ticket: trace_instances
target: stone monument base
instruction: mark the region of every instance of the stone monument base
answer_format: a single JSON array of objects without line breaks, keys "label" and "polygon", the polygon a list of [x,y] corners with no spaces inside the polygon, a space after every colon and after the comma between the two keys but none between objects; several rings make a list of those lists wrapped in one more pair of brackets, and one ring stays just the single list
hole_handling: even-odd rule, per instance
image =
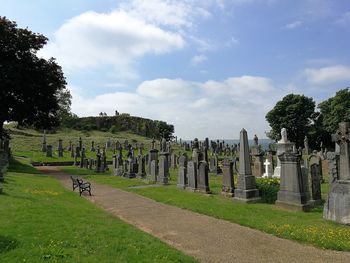
[{"label": "stone monument base", "polygon": [[281,201],[276,201],[275,204],[278,207],[292,211],[301,211],[305,212],[310,210],[311,207],[309,203],[305,204],[299,204],[289,203]]},{"label": "stone monument base", "polygon": [[125,172],[123,176],[124,177],[130,179],[135,178],[136,177],[135,173],[133,173]]},{"label": "stone monument base", "polygon": [[282,191],[280,190],[277,194],[277,201],[274,203],[278,206],[289,210],[298,211],[309,211],[311,207],[307,200],[309,198],[305,195],[293,192],[286,191]]},{"label": "stone monument base", "polygon": [[255,180],[255,176],[251,175],[239,175],[238,178],[237,188],[234,191],[234,196],[236,196],[232,199],[235,201],[247,203],[254,203],[259,202],[262,200],[259,196],[259,191],[256,187]]},{"label": "stone monument base", "polygon": [[164,185],[168,185],[169,184],[168,180],[169,182],[169,178],[167,177],[158,177],[157,180],[157,184]]},{"label": "stone monument base", "polygon": [[340,180],[330,185],[330,189],[329,191],[328,198],[325,203],[324,207],[323,216],[324,219],[331,220],[343,224],[350,225],[350,181],[344,181]]}]

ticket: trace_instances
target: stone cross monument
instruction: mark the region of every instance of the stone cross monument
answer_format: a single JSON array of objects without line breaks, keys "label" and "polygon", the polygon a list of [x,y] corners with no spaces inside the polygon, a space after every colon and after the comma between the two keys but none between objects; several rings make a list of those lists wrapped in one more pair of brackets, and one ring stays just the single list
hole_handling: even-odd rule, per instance
[{"label": "stone cross monument", "polygon": [[323,217],[326,219],[338,222],[339,223],[346,224],[350,225],[350,122],[339,122],[339,128],[336,134],[332,135],[332,140],[338,144],[340,149],[339,154],[339,158],[334,158],[335,166],[334,173],[330,175],[330,181],[328,197],[325,204],[324,208]]}]

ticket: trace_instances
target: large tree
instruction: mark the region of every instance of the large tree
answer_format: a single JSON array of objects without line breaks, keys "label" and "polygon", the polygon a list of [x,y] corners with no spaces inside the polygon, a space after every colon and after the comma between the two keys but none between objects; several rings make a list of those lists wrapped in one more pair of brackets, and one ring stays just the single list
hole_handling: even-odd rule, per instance
[{"label": "large tree", "polygon": [[[38,128],[49,128],[58,124],[58,118],[60,106],[64,105],[64,100],[71,100],[65,88],[66,82],[61,67],[57,64],[53,58],[46,60],[37,56],[37,51],[41,49],[47,42],[47,38],[40,34],[34,33],[27,29],[18,28],[16,22],[11,21],[4,17],[0,17],[0,136],[3,137],[3,123],[6,121],[17,121],[21,124],[26,125],[33,125]],[[68,101],[68,109],[70,105]]]},{"label": "large tree", "polygon": [[350,121],[350,93],[349,88],[339,90],[335,95],[327,100],[322,102],[318,105],[322,118],[322,125],[328,133],[333,133],[337,130],[339,122]]},{"label": "large tree", "polygon": [[280,132],[282,128],[286,128],[287,130],[289,140],[296,143],[297,146],[303,146],[304,137],[308,134],[312,124],[315,117],[315,103],[312,98],[307,97],[303,95],[289,94],[280,101],[278,101],[274,108],[266,114],[266,119],[269,123],[272,129],[268,135],[271,139],[278,140],[280,137]]}]

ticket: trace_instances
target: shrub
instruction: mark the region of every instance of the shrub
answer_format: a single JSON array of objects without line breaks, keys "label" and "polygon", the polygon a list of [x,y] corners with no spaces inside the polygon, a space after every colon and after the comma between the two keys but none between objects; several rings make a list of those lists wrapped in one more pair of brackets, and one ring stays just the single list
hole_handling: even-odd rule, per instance
[{"label": "shrub", "polygon": [[259,190],[261,198],[262,198],[263,202],[270,203],[275,203],[275,202],[277,199],[277,192],[279,191],[280,183],[279,179],[275,178],[257,178],[256,181],[256,185],[258,190]]}]

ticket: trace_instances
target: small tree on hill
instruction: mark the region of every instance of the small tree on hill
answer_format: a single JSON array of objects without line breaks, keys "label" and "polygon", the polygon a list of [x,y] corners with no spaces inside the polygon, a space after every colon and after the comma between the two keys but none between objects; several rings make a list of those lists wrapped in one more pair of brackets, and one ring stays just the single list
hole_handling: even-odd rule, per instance
[{"label": "small tree on hill", "polygon": [[272,129],[268,134],[271,139],[278,140],[280,137],[280,132],[282,128],[286,128],[288,132],[288,136],[289,140],[295,142],[297,146],[303,146],[304,138],[308,133],[315,117],[315,103],[312,98],[307,97],[303,95],[289,94],[284,97],[281,101],[278,101],[274,108],[266,114],[266,119],[269,123]]},{"label": "small tree on hill", "polygon": [[61,67],[57,64],[53,58],[47,60],[38,57],[36,53],[47,43],[47,38],[43,35],[34,33],[27,29],[18,28],[16,22],[11,21],[4,17],[0,17],[0,137],[3,137],[3,123],[6,121],[16,121],[21,125],[33,125],[38,128],[49,128],[58,125],[60,107],[62,106],[69,110],[70,102],[70,96],[69,91],[65,89],[66,82]]}]

